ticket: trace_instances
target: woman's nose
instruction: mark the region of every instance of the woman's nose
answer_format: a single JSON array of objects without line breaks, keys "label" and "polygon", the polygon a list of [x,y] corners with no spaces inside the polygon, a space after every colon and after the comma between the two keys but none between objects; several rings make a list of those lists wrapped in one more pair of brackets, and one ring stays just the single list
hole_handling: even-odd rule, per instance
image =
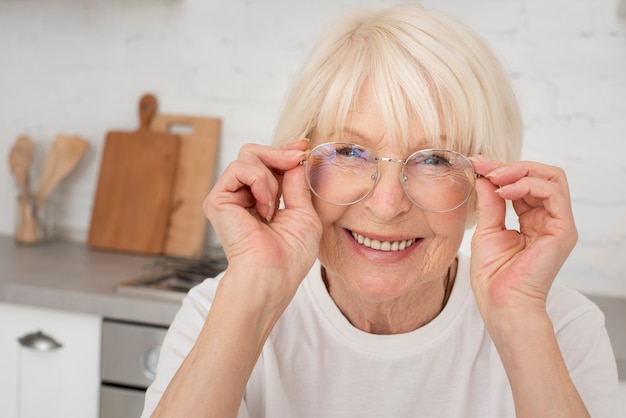
[{"label": "woman's nose", "polygon": [[378,180],[374,188],[363,202],[373,214],[382,221],[387,221],[407,212],[412,208],[412,204],[405,192],[401,179],[402,173],[402,164],[394,161],[378,161],[379,171]]}]

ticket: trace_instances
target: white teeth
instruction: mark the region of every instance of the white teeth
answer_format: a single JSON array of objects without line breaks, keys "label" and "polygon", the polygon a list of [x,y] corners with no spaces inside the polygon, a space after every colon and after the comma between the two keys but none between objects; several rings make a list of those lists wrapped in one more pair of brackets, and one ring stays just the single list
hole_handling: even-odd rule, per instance
[{"label": "white teeth", "polygon": [[354,239],[360,244],[366,247],[382,251],[401,251],[407,248],[412,245],[415,241],[415,239],[402,240],[398,241],[381,241],[374,239],[369,238],[351,231],[351,233]]}]

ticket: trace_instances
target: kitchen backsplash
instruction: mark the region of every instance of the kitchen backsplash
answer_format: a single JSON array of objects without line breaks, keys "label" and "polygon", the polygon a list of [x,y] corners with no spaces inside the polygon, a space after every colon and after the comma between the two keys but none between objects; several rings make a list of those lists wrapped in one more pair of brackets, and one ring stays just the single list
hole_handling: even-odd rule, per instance
[{"label": "kitchen backsplash", "polygon": [[[0,93],[0,153],[7,157],[10,145],[21,134],[29,134],[38,144],[40,157],[57,133],[78,134],[92,145],[76,170],[60,184],[53,198],[58,232],[74,240],[85,241],[89,227],[104,138],[109,130],[135,130],[139,125],[135,103],[148,91],[158,96],[160,112],[221,117],[223,122],[217,172],[221,172],[245,142],[269,143],[275,121],[290,82],[317,36],[342,11],[365,5],[375,7],[396,2],[380,0],[259,1],[237,0],[124,0],[112,2],[76,0],[0,0]],[[506,0],[428,0],[424,4],[456,15],[483,34],[504,60],[515,81],[524,112],[527,135],[522,157],[560,166],[567,170],[580,238],[574,253],[565,265],[560,280],[588,293],[626,296],[626,117],[626,17],[619,17],[617,0]],[[7,168],[0,172],[0,234],[13,234],[16,188]],[[218,243],[209,230],[208,247]]]}]

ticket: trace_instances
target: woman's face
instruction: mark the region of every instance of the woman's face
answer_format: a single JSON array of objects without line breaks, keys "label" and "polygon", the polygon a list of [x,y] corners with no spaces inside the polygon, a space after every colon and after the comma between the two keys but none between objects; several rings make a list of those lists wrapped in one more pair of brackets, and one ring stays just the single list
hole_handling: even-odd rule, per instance
[{"label": "woman's face", "polygon": [[[360,300],[379,303],[400,298],[421,291],[423,285],[442,279],[457,253],[462,240],[468,212],[466,204],[448,213],[434,213],[425,211],[412,204],[406,195],[399,179],[402,164],[392,162],[378,161],[380,177],[375,189],[363,200],[350,206],[337,206],[326,203],[314,197],[314,205],[323,223],[323,230],[319,258],[327,273],[331,294],[333,286],[339,286]],[[415,151],[432,147],[424,136],[422,128],[417,120],[411,120],[410,131],[412,136],[411,149],[400,146],[401,142],[387,136],[381,112],[366,87],[359,96],[354,112],[350,113],[344,131],[324,138],[313,132],[311,147],[324,142],[335,141],[352,142],[369,149],[377,156],[404,160]],[[384,251],[362,244],[364,238],[385,242],[403,244],[390,247],[406,248],[393,251]]]}]

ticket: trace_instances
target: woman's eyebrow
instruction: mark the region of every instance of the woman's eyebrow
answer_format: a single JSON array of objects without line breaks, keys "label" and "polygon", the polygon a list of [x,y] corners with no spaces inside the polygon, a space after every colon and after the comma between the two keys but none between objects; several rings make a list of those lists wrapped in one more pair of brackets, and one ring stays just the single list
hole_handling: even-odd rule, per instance
[{"label": "woman's eyebrow", "polygon": [[341,140],[358,143],[358,145],[364,146],[373,150],[374,150],[380,146],[381,142],[385,141],[385,134],[371,135],[361,128],[348,126],[339,131],[332,132],[329,138],[334,138]]},{"label": "woman's eyebrow", "polygon": [[[348,126],[340,130],[331,132],[325,137],[329,140],[336,140],[350,142],[354,142],[360,145],[375,151],[378,147],[380,142],[384,140],[384,135],[378,138],[371,137],[358,127],[352,127]],[[441,135],[440,140],[442,142],[435,143],[424,136],[413,138],[407,141],[398,141],[398,145],[403,146],[409,145],[407,152],[413,152],[424,149],[445,147],[447,143],[447,139],[445,135]]]}]

